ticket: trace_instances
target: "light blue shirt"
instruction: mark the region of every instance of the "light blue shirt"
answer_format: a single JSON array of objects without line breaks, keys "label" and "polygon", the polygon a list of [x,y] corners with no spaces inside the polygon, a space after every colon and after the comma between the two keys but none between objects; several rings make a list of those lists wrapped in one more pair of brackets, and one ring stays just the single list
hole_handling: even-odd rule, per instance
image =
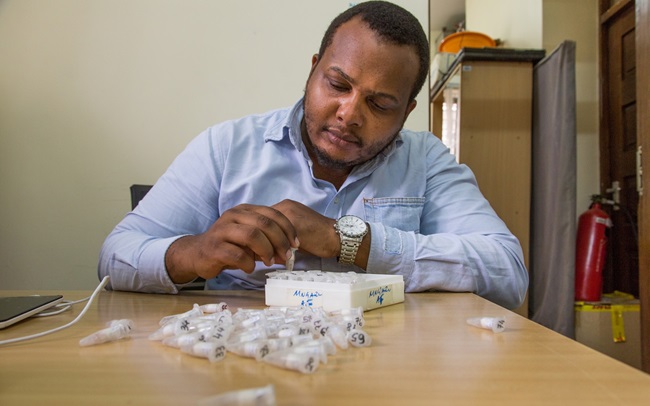
[{"label": "light blue shirt", "polygon": [[[432,290],[473,292],[508,308],[515,308],[523,302],[528,284],[528,277],[519,243],[482,195],[469,168],[458,164],[440,140],[429,132],[402,131],[396,139],[374,159],[354,168],[339,191],[330,183],[313,177],[311,161],[300,136],[300,124],[303,114],[303,105],[301,100],[293,107],[225,122],[209,128],[196,137],[175,160],[137,207],[122,220],[106,239],[100,254],[99,276],[109,275],[111,289],[175,294],[182,285],[175,285],[169,278],[164,265],[165,253],[171,243],[182,236],[203,233],[227,210],[242,203],[271,206],[285,199],[296,200],[333,219],[349,213],[361,217],[371,226],[371,245],[367,268],[368,273],[403,275],[406,293]],[[226,270],[206,283],[208,289],[263,289],[266,280],[265,273],[271,269],[258,261],[255,273],[247,274],[239,270]],[[318,269],[326,271],[364,271],[351,265],[340,265],[335,258],[319,258],[298,252],[294,269]]]}]

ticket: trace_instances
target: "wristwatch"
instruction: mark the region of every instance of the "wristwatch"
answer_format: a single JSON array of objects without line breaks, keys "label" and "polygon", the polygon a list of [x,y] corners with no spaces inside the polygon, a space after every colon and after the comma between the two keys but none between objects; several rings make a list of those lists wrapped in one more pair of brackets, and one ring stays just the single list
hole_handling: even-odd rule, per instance
[{"label": "wristwatch", "polygon": [[354,264],[357,252],[364,236],[368,233],[368,225],[359,217],[351,215],[346,215],[339,218],[335,224],[334,227],[340,238],[340,254],[338,259],[339,263],[346,264]]}]

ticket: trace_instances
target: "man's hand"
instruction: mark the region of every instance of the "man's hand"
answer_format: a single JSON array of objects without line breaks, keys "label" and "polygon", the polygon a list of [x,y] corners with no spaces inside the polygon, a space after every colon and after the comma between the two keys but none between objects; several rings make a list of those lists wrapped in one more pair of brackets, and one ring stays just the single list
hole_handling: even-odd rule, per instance
[{"label": "man's hand", "polygon": [[[300,242],[300,250],[311,254],[321,258],[330,258],[340,256],[340,238],[334,227],[336,220],[326,217],[304,205],[295,201],[289,200],[285,200],[272,206],[290,220],[298,234]],[[370,229],[362,241],[355,259],[355,265],[366,270],[370,249],[371,235]]]},{"label": "man's hand", "polygon": [[165,256],[165,263],[168,274],[174,283],[187,283],[198,277],[209,279],[216,276],[225,269],[240,269],[249,273],[253,272],[256,260],[261,260],[268,266],[277,263],[284,263],[291,252],[290,248],[298,248],[297,231],[293,224],[296,219],[288,219],[280,210],[270,207],[243,204],[226,211],[204,234],[182,237],[171,244]]},{"label": "man's hand", "polygon": [[329,258],[338,256],[340,251],[340,239],[334,228],[336,220],[326,217],[306,206],[293,200],[284,200],[272,206],[272,207],[282,213],[293,225],[300,241],[300,250],[322,258]]}]

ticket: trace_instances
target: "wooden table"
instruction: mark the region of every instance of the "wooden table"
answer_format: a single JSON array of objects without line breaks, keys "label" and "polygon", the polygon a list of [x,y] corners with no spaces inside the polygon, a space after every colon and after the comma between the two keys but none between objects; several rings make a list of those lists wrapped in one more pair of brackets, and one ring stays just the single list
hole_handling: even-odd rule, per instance
[{"label": "wooden table", "polygon": [[[339,351],[311,375],[282,369],[229,353],[222,361],[214,363],[187,355],[146,338],[158,328],[158,321],[164,316],[188,311],[194,304],[225,302],[232,308],[264,308],[263,292],[193,291],[174,296],[118,292],[102,292],[79,323],[65,330],[30,341],[0,346],[0,405],[75,404],[191,405],[203,398],[231,391],[274,385],[278,405],[509,405],[650,405],[650,375],[608,357],[472,294],[446,293],[406,294],[406,302],[366,312],[366,330],[372,337],[372,346]],[[109,320],[131,318],[136,327],[130,339],[89,347],[79,347],[78,340],[104,327]],[[78,304],[70,311],[54,317],[31,319],[0,331],[0,340],[31,334],[67,323],[81,311],[83,304]],[[465,321],[472,316],[507,316],[507,330],[499,334],[470,326]],[[70,300],[88,296],[90,292],[57,292]],[[1,296],[31,294],[35,292],[0,291]]]}]

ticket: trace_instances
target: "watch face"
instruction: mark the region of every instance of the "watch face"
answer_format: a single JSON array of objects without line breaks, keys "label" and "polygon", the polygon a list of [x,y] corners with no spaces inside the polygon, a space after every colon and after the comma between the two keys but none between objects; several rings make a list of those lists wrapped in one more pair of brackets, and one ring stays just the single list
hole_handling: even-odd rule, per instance
[{"label": "watch face", "polygon": [[367,226],[365,222],[360,218],[355,216],[348,215],[340,218],[337,224],[338,228],[341,232],[347,236],[352,237],[359,237],[365,234],[367,230]]}]

